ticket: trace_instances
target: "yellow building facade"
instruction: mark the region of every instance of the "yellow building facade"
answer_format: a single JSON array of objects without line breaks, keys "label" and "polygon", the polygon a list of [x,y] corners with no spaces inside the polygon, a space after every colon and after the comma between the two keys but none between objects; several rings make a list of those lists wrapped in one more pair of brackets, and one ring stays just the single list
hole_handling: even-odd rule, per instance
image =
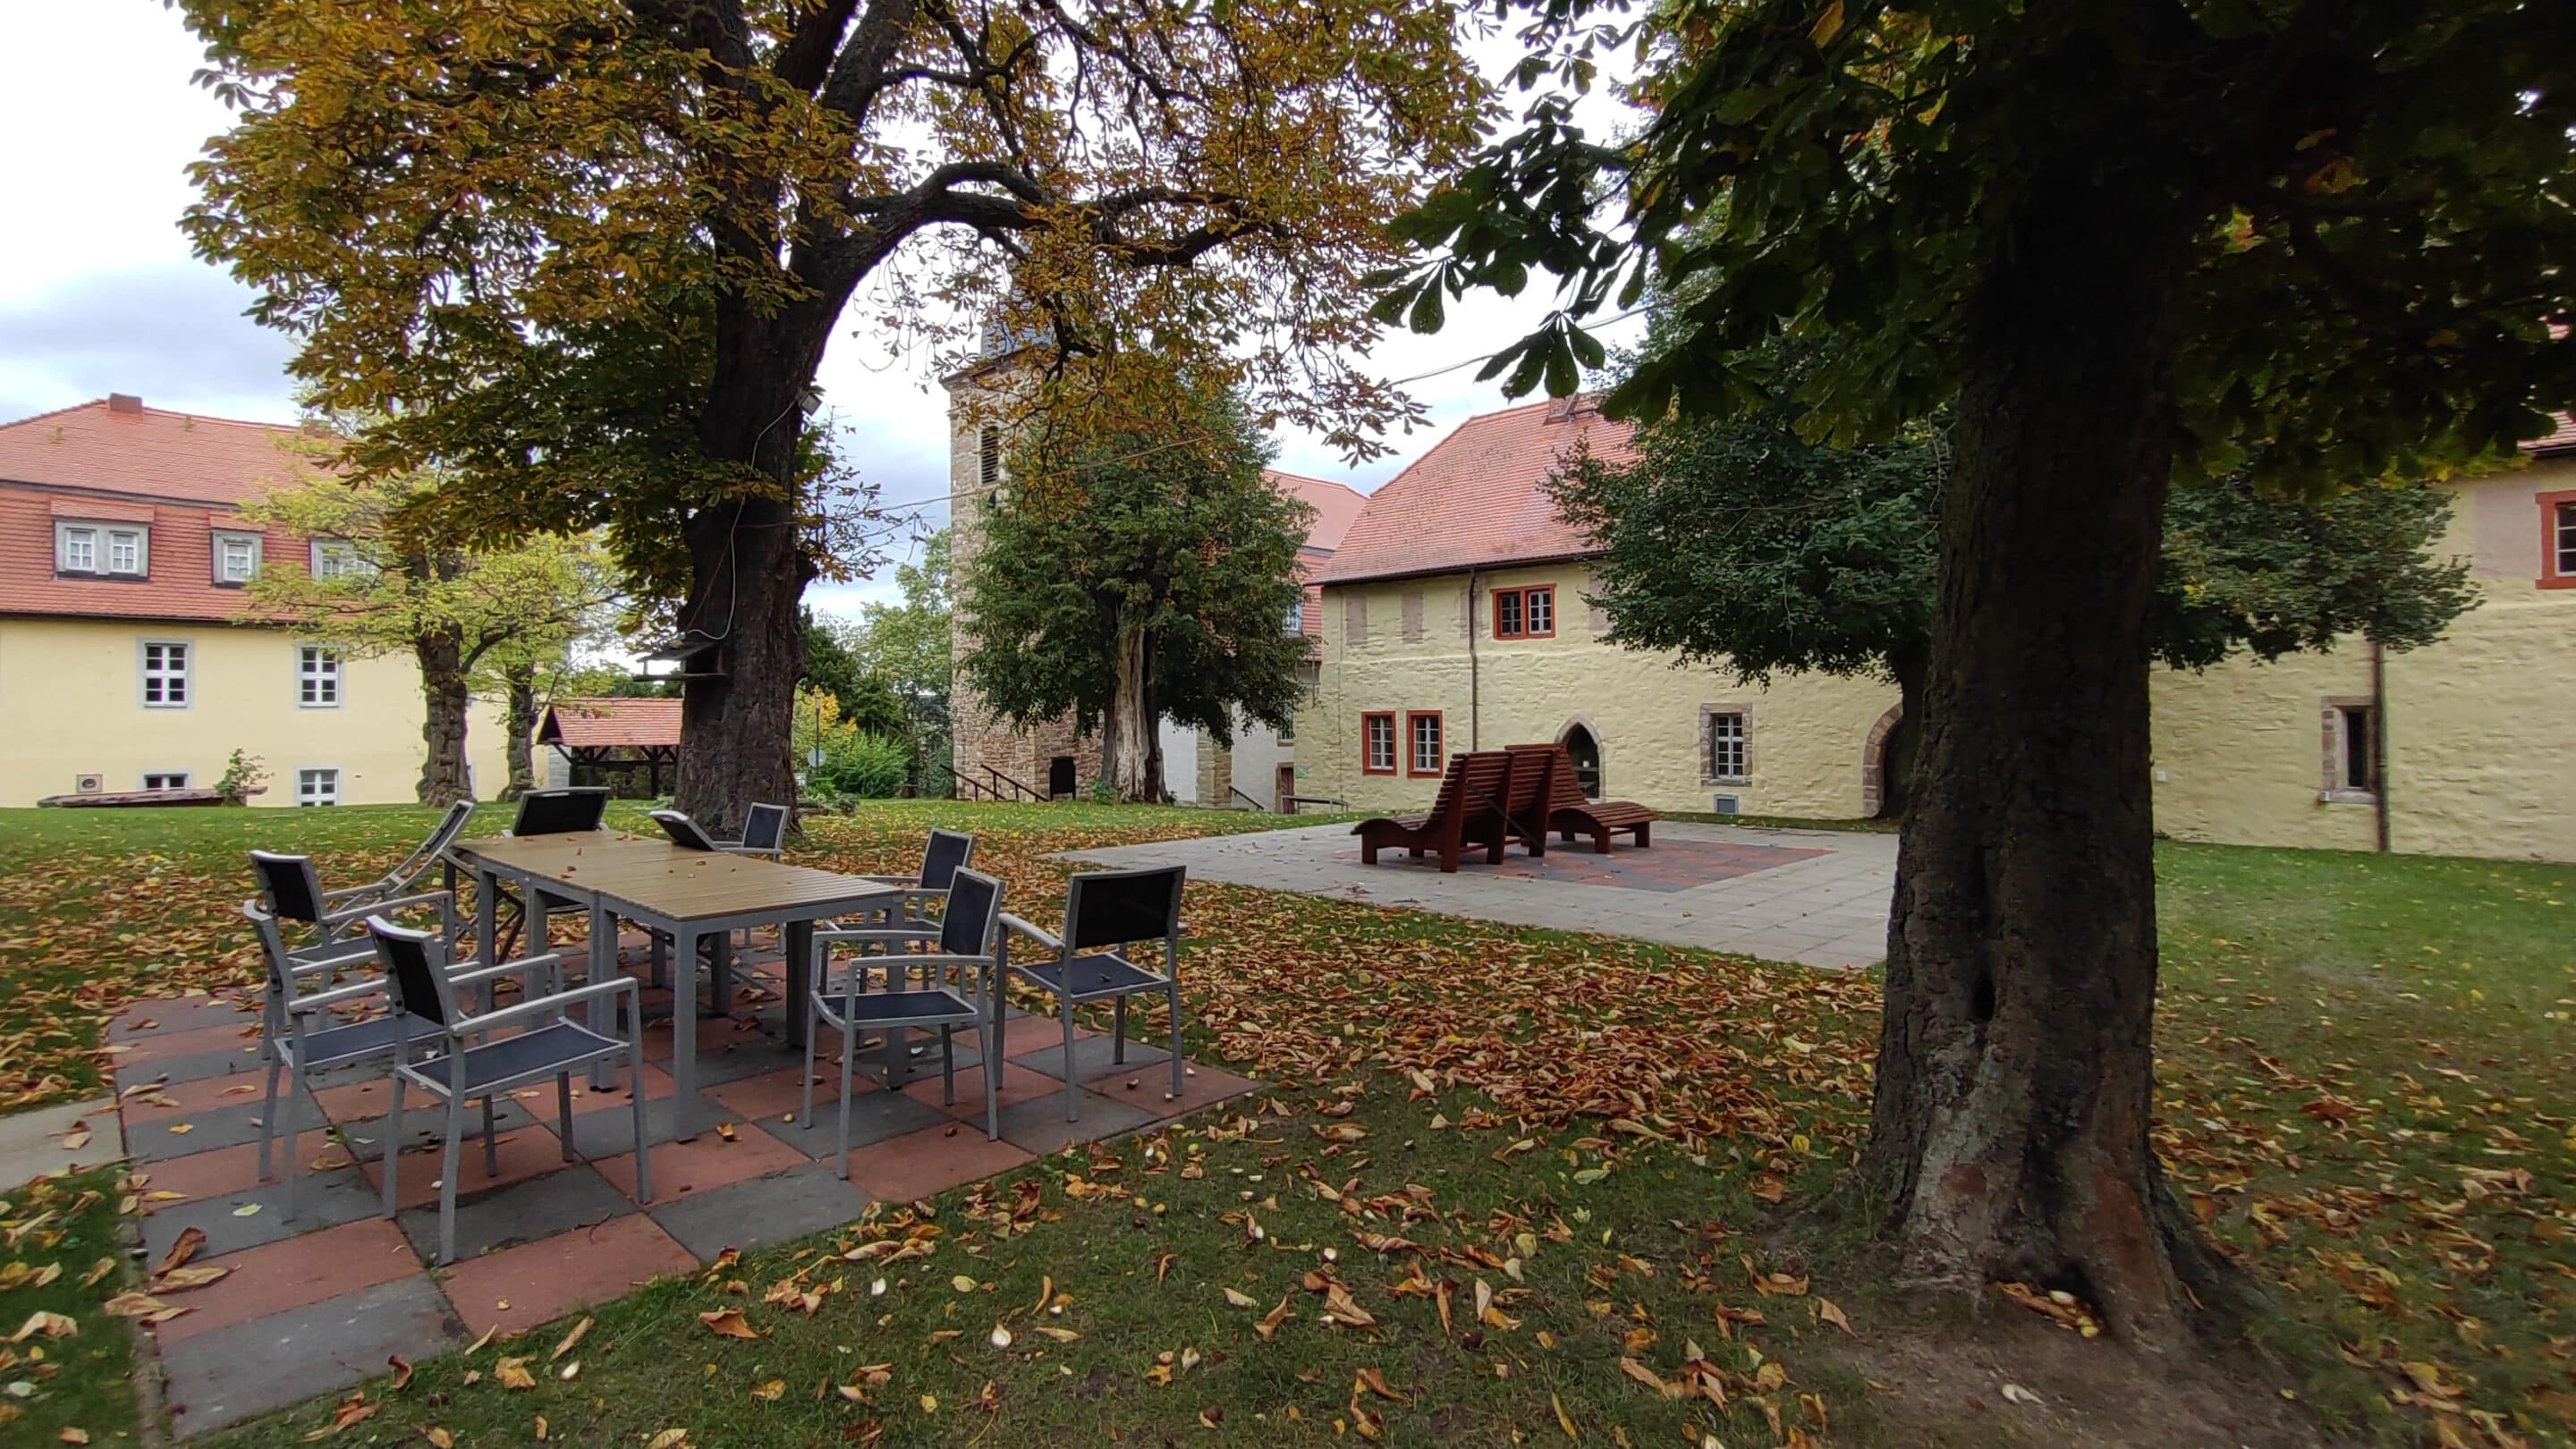
[{"label": "yellow building facade", "polygon": [[[1898,713],[1892,684],[1819,675],[1778,676],[1767,689],[1603,642],[1608,620],[1586,604],[1589,549],[1553,518],[1535,484],[1576,439],[1599,455],[1625,449],[1616,425],[1542,405],[1475,418],[1374,495],[1323,578],[1319,684],[1297,722],[1303,792],[1377,812],[1428,806],[1448,753],[1540,741],[1567,742],[1593,794],[1669,810],[1848,820],[1877,813],[1881,756]],[[2509,858],[2576,859],[2576,813],[2561,804],[2559,784],[2576,772],[2576,435],[2514,470],[2460,483],[2450,529],[2435,551],[2470,560],[2481,602],[2432,647],[2377,659],[2363,640],[2266,664],[2240,658],[2203,672],[2158,669],[2152,681],[2158,829],[2181,839],[2358,850],[2390,850]]]},{"label": "yellow building facade", "polygon": [[[425,710],[417,670],[407,656],[360,658],[289,630],[243,623],[246,582],[264,569],[326,566],[329,547],[244,523],[237,508],[273,486],[309,480],[309,465],[280,443],[296,430],[149,409],[124,395],[0,427],[0,807],[31,806],[47,798],[217,786],[235,749],[257,760],[269,777],[250,803],[271,806],[407,803],[416,798]],[[468,722],[469,763],[477,795],[495,796],[507,780],[505,726],[498,706],[476,706]]]}]

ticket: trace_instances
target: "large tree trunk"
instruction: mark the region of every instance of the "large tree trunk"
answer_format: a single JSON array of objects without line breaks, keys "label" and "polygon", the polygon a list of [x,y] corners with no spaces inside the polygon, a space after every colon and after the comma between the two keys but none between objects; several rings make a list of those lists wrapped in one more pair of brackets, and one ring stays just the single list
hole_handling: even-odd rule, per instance
[{"label": "large tree trunk", "polygon": [[450,630],[414,639],[414,656],[420,675],[424,706],[422,771],[416,788],[419,803],[442,808],[470,793],[471,785],[466,752],[466,735],[470,694],[460,638]]},{"label": "large tree trunk", "polygon": [[703,673],[686,681],[674,805],[720,835],[739,833],[753,803],[794,804],[796,786],[790,739],[796,684],[804,672],[801,591],[818,570],[803,552],[797,500],[797,447],[804,421],[799,407],[847,291],[846,285],[829,298],[815,297],[766,316],[735,300],[719,307],[714,378],[698,432],[709,457],[743,466],[770,481],[774,493],[725,501],[692,514],[683,531],[690,558],[690,592],[677,617],[683,646],[707,648],[689,666]]},{"label": "large tree trunk", "polygon": [[502,797],[505,801],[514,801],[535,787],[533,756],[533,738],[538,722],[537,694],[534,665],[514,665],[504,671],[507,690],[506,718],[509,735],[506,751],[508,778]]},{"label": "large tree trunk", "polygon": [[1921,743],[1928,676],[1928,641],[1918,641],[1893,651],[1889,663],[1899,689],[1899,717],[1881,744],[1879,820],[1901,820],[1912,795],[1914,775]]},{"label": "large tree trunk", "polygon": [[1913,1281],[1960,1288],[2010,1278],[2070,1289],[2101,1306],[2113,1328],[2147,1342],[2170,1340],[2230,1277],[2164,1183],[2149,1141],[2157,955],[2149,775],[2148,618],[2173,438],[2168,376],[2187,233],[2153,204],[2164,188],[2107,167],[2029,184],[2005,257],[1970,303],[1955,471],[1942,510],[1938,599],[1919,752],[1901,838],[1870,1144],[1863,1164],[1887,1195],[1889,1232]]},{"label": "large tree trunk", "polygon": [[1165,797],[1156,740],[1156,713],[1152,700],[1150,673],[1152,642],[1150,632],[1140,626],[1125,626],[1119,633],[1113,692],[1105,713],[1103,732],[1103,774],[1122,801],[1134,803],[1161,803]]}]

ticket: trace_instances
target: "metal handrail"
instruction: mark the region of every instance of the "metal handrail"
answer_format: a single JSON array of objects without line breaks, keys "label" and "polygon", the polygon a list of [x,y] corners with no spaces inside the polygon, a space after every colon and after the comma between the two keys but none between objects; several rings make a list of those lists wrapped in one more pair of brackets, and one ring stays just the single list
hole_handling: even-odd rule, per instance
[{"label": "metal handrail", "polygon": [[1241,799],[1257,813],[1269,813],[1268,808],[1257,799],[1229,783],[1228,788],[1230,796]]}]

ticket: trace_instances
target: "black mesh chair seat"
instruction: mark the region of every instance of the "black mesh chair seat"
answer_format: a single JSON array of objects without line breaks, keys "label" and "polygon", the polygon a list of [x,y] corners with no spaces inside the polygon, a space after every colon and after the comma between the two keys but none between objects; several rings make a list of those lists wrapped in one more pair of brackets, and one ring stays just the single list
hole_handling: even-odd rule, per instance
[{"label": "black mesh chair seat", "polygon": [[1090,954],[1063,961],[1039,962],[1013,968],[1025,977],[1037,981],[1052,993],[1068,994],[1075,1000],[1160,988],[1164,978],[1111,954]]},{"label": "black mesh chair seat", "polygon": [[301,1043],[303,1059],[299,1061],[292,1037],[282,1041],[279,1048],[289,1067],[316,1070],[364,1058],[392,1053],[405,1039],[438,1033],[437,1024],[415,1017],[408,1023],[389,1013],[342,1026],[304,1033]]},{"label": "black mesh chair seat", "polygon": [[[447,1091],[473,1097],[499,1084],[533,1076],[551,1075],[570,1066],[585,1066],[602,1054],[624,1050],[626,1043],[571,1022],[556,1022],[519,1035],[503,1037],[450,1054],[415,1063],[411,1070]],[[459,1057],[463,1060],[461,1089],[453,1079]]]},{"label": "black mesh chair seat", "polygon": [[945,988],[915,989],[892,991],[861,992],[837,991],[814,998],[816,1013],[836,1029],[845,1018],[858,1017],[873,1025],[896,1024],[930,1024],[980,1021],[981,1009],[956,992]]}]

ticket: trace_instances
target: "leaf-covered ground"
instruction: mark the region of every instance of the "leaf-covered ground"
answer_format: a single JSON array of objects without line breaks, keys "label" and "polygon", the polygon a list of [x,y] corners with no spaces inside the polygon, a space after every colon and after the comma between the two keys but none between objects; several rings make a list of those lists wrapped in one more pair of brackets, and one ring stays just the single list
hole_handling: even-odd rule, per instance
[{"label": "leaf-covered ground", "polygon": [[[810,1443],[1209,1442],[1888,1444],[2065,1442],[2083,1407],[1998,1391],[1939,1418],[1903,1383],[1865,1377],[1869,1345],[1954,1331],[1908,1319],[1831,1227],[1779,1230],[1773,1204],[1825,1200],[1865,1129],[1876,983],[1624,941],[1570,937],[1212,885],[1191,888],[1184,981],[1202,1051],[1275,1085],[1245,1110],[1091,1156],[1050,1159],[995,1185],[609,1305],[560,1360],[547,1355],[569,1326],[496,1344],[238,1432],[231,1442],[283,1446],[332,1427],[347,1444],[551,1442],[648,1448]],[[2168,966],[2160,1146],[2213,1233],[2280,1294],[2247,1371],[2345,1433],[2392,1444],[2576,1444],[2576,1140],[2568,1120],[2576,871],[2565,867],[2170,846],[2160,860]],[[247,944],[229,922],[245,846],[312,844],[353,880],[426,828],[419,811],[203,812],[120,819],[0,814],[0,969],[33,989],[0,1004],[0,1099],[44,1100],[94,1083],[95,1016],[122,1000],[248,980]],[[905,805],[817,823],[799,858],[848,869],[909,869],[927,823],[964,822],[1021,913],[1051,919],[1065,869],[1050,851],[1263,823],[1183,811]],[[2080,1325],[2083,1306],[1996,1296],[1994,1313]]]}]

